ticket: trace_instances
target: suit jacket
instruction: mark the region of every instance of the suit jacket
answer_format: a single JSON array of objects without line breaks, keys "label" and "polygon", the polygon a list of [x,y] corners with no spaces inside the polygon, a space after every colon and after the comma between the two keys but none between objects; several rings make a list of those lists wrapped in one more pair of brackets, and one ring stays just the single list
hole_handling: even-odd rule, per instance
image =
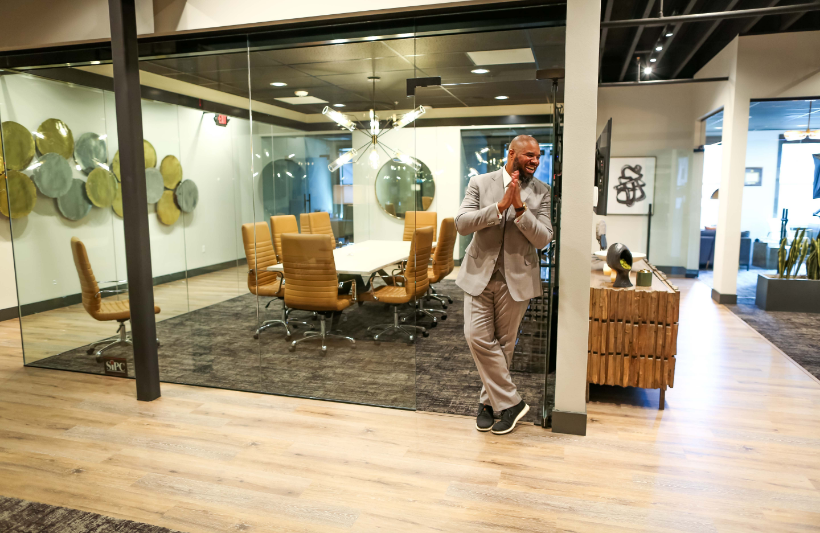
[{"label": "suit jacket", "polygon": [[517,222],[512,206],[506,213],[506,221],[499,219],[496,205],[504,196],[503,168],[493,172],[472,177],[455,220],[457,231],[462,235],[474,234],[472,241],[466,250],[457,278],[457,285],[472,296],[479,296],[489,283],[502,245],[502,227],[504,234],[504,275],[511,295],[515,301],[523,301],[542,295],[539,263],[536,250],[546,247],[553,237],[553,232],[550,219],[550,187],[535,178],[521,189],[521,198],[528,208]]}]

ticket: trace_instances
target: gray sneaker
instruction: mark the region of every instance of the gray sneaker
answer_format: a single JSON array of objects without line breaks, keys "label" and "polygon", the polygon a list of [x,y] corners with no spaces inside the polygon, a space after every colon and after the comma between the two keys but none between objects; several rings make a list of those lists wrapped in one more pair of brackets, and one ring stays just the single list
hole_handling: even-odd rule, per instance
[{"label": "gray sneaker", "polygon": [[509,433],[514,429],[517,422],[527,414],[529,410],[529,406],[523,400],[517,405],[509,408],[502,411],[501,420],[492,426],[492,434],[501,435]]},{"label": "gray sneaker", "polygon": [[479,403],[479,409],[476,420],[476,429],[483,432],[490,431],[494,422],[493,409],[490,405],[486,405]]}]

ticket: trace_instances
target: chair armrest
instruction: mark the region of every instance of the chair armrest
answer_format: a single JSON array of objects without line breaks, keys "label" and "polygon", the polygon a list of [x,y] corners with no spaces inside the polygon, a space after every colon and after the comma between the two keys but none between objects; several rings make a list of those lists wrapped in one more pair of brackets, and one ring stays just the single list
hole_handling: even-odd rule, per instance
[{"label": "chair armrest", "polygon": [[128,292],[128,289],[104,289],[99,291],[94,295],[95,297],[100,296],[104,293],[119,294],[125,293]]},{"label": "chair armrest", "polygon": [[101,284],[108,284],[110,283],[123,284],[127,283],[127,280],[113,280],[111,281],[97,281],[98,285]]}]

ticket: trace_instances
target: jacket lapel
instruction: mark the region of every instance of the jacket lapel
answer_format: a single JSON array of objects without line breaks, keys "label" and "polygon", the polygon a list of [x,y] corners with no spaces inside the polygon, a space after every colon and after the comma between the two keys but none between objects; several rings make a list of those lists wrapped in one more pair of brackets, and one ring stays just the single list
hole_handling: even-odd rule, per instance
[{"label": "jacket lapel", "polygon": [[490,174],[491,179],[490,190],[490,197],[493,203],[497,203],[503,198],[504,192],[503,173],[502,169],[500,169]]},{"label": "jacket lapel", "polygon": [[[529,181],[531,182],[521,189],[520,195],[522,202],[526,202],[532,191],[533,186],[532,181]],[[536,179],[533,176],[533,180]]]}]

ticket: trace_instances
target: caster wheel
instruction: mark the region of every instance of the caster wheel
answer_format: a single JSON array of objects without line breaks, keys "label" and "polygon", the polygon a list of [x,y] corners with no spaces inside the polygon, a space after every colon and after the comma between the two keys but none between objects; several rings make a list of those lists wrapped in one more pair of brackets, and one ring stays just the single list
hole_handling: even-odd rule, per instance
[{"label": "caster wheel", "polygon": [[295,350],[295,346],[291,345],[288,347],[288,351],[290,352],[294,352]]},{"label": "caster wheel", "polygon": [[253,336],[254,339],[258,339],[259,338],[259,334],[257,333],[256,332]]},{"label": "caster wheel", "polygon": [[442,304],[443,309],[447,310],[446,309],[448,308],[448,305],[446,304]]},{"label": "caster wheel", "polygon": [[413,342],[415,338],[415,337],[411,335],[409,338],[409,344],[413,344]]},{"label": "caster wheel", "polygon": [[355,346],[356,344],[355,340],[354,339],[351,343],[351,345]]},{"label": "caster wheel", "polygon": [[292,337],[291,335],[286,335],[285,339],[288,341],[291,341]]},{"label": "caster wheel", "polygon": [[440,319],[443,320],[441,321],[447,320],[447,315],[445,314],[443,314]]},{"label": "caster wheel", "polygon": [[326,355],[327,353],[327,348],[325,347],[326,348],[321,348],[320,351],[322,355]]},{"label": "caster wheel", "polygon": [[454,303],[453,302],[452,298],[450,298],[448,297],[447,299],[450,304]]},{"label": "caster wheel", "polygon": [[429,333],[425,331],[425,332],[422,333],[423,337],[429,337]]},{"label": "caster wheel", "polygon": [[431,329],[437,327],[437,323],[434,318],[434,320],[430,326],[429,326]]},{"label": "caster wheel", "polygon": [[157,342],[157,348],[161,347],[162,346],[160,342]]},{"label": "caster wheel", "polygon": [[93,353],[95,352],[94,348],[89,348],[86,353],[89,355],[95,354]]}]

